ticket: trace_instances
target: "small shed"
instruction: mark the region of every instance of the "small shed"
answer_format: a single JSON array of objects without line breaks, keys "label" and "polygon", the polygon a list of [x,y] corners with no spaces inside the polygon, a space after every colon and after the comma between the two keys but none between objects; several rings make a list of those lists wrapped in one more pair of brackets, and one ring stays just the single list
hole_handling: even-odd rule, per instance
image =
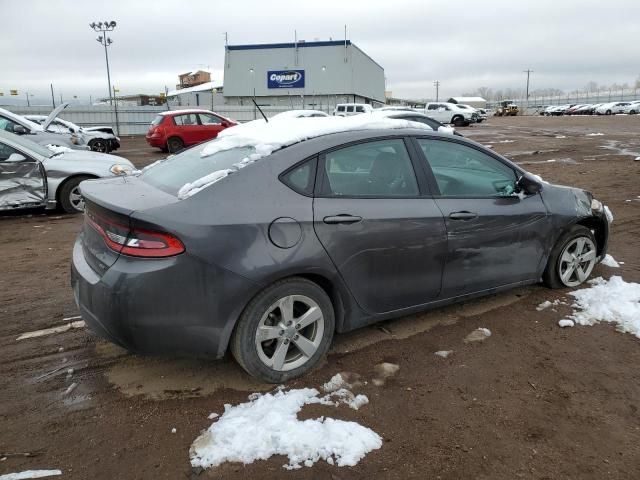
[{"label": "small shed", "polygon": [[468,105],[475,108],[480,108],[487,109],[487,100],[481,97],[452,97],[446,101],[450,102],[448,103],[461,104]]}]

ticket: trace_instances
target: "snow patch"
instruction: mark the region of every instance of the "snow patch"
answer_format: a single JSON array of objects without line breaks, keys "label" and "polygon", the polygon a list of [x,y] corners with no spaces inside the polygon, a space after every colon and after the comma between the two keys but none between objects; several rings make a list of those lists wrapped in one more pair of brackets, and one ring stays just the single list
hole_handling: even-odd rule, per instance
[{"label": "snow patch", "polygon": [[58,476],[62,474],[62,470],[29,470],[21,472],[5,474],[0,476],[0,480],[22,480],[40,478],[55,476]]},{"label": "snow patch", "polygon": [[567,138],[566,136],[562,135],[556,135],[556,137],[554,138],[561,139]]},{"label": "snow patch", "polygon": [[443,358],[447,358],[449,356],[453,353],[453,350],[443,350],[439,351],[435,351],[434,355],[439,356]]},{"label": "snow patch", "polygon": [[369,402],[364,395],[355,396],[339,390],[320,398],[318,390],[310,388],[287,390],[280,389],[272,393],[251,395],[248,402],[234,406],[227,404],[221,417],[194,441],[190,449],[191,466],[205,468],[217,466],[224,462],[241,462],[245,464],[267,459],[274,455],[286,455],[290,461],[282,467],[289,469],[299,469],[303,465],[309,467],[321,459],[338,466],[354,466],[370,451],[381,448],[383,439],[372,430],[357,423],[324,417],[299,421],[297,415],[305,404],[336,405],[330,398],[335,395],[356,409]]},{"label": "snow patch", "polygon": [[631,282],[627,283],[619,276],[612,276],[608,281],[600,277],[588,282],[593,286],[570,293],[576,300],[572,305],[574,312],[567,318],[580,325],[592,325],[602,322],[616,323],[619,331],[633,334],[640,339],[640,284]]},{"label": "snow patch", "polygon": [[601,264],[613,268],[619,268],[619,264],[610,254],[606,254],[604,258],[602,259]]},{"label": "snow patch", "polygon": [[556,306],[562,303],[561,300],[557,299],[552,302],[547,300],[539,304],[536,308],[537,311],[541,311],[552,306]]},{"label": "snow patch", "polygon": [[464,340],[465,343],[483,341],[492,335],[491,331],[489,329],[481,327],[471,332]]},{"label": "snow patch", "polygon": [[399,370],[399,365],[386,362],[378,364],[373,368],[377,376],[372,379],[373,384],[376,386],[383,386],[388,378],[395,375]]},{"label": "snow patch", "polygon": [[569,327],[573,327],[575,324],[573,320],[567,319],[563,319],[558,322],[558,325],[563,328]]},{"label": "snow patch", "polygon": [[343,388],[349,388],[352,386],[348,384],[340,373],[334,375],[331,379],[322,386],[322,390],[325,392],[333,392]]},{"label": "snow patch", "polygon": [[45,146],[54,153],[63,153],[70,152],[73,150],[67,147],[49,144]]},{"label": "snow patch", "polygon": [[585,136],[602,136],[605,134],[601,133],[590,133]]},{"label": "snow patch", "polygon": [[604,208],[605,215],[609,224],[613,223],[614,217],[611,211],[608,206],[605,205],[603,208]]}]

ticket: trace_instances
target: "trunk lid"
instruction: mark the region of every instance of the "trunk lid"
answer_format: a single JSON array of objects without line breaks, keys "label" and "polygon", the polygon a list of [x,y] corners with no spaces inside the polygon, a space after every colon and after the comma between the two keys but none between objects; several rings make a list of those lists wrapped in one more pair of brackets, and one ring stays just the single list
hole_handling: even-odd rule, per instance
[{"label": "trunk lid", "polygon": [[151,186],[135,177],[119,177],[111,179],[91,180],[80,183],[80,188],[85,201],[85,219],[81,234],[81,240],[85,259],[92,269],[101,276],[115,263],[121,253],[108,246],[100,226],[110,225],[111,234],[127,236],[133,226],[131,216],[134,212],[168,205],[179,201],[176,197]]}]

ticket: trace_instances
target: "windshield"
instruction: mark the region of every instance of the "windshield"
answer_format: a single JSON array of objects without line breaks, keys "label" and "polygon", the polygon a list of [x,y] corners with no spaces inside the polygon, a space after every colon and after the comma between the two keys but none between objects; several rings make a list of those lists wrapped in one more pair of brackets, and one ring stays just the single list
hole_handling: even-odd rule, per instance
[{"label": "windshield", "polygon": [[217,171],[229,169],[236,170],[235,165],[255,152],[254,147],[239,147],[218,152],[212,155],[201,157],[201,151],[212,142],[208,142],[196,146],[153,166],[141,174],[141,179],[153,186],[173,195],[177,195],[182,187]]},{"label": "windshield", "polygon": [[30,139],[26,138],[25,139],[26,135],[21,136],[10,133],[5,132],[0,130],[0,140],[5,138],[25,149],[38,154],[44,157],[48,158],[52,157],[54,153],[46,147],[36,143]]}]

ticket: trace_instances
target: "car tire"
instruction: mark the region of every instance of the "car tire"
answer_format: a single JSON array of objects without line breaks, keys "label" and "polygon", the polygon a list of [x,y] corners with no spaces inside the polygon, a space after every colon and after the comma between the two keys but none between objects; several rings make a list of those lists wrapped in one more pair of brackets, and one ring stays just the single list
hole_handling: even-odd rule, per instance
[{"label": "car tire", "polygon": [[597,246],[594,235],[590,229],[581,225],[574,225],[559,238],[550,255],[542,278],[545,285],[550,288],[573,288],[578,286],[588,279],[596,264]]},{"label": "car tire", "polygon": [[103,153],[109,153],[110,149],[110,146],[108,141],[103,139],[95,139],[90,141],[88,145],[91,150],[96,152]]},{"label": "car tire", "polygon": [[607,115],[611,115],[612,113],[612,111],[611,110],[607,110],[605,114]]},{"label": "car tire", "polygon": [[453,117],[451,122],[454,126],[459,127],[460,127],[464,126],[466,122],[465,121],[464,117],[460,116],[461,115],[457,115]]},{"label": "car tire", "polygon": [[59,206],[67,213],[82,213],[84,210],[84,201],[80,195],[78,186],[82,181],[93,178],[89,176],[75,176],[65,181],[60,188],[58,195]]},{"label": "car tire", "polygon": [[184,149],[184,142],[178,137],[172,137],[167,140],[167,149],[169,153],[177,153],[182,150]]},{"label": "car tire", "polygon": [[637,113],[636,110],[630,110],[630,112],[629,112],[631,115],[635,115]]},{"label": "car tire", "polygon": [[231,338],[230,347],[233,356],[247,373],[269,383],[281,383],[305,374],[310,370],[324,357],[331,343],[335,327],[334,311],[330,298],[320,286],[306,279],[293,277],[275,283],[258,294],[250,301],[238,320]]}]

